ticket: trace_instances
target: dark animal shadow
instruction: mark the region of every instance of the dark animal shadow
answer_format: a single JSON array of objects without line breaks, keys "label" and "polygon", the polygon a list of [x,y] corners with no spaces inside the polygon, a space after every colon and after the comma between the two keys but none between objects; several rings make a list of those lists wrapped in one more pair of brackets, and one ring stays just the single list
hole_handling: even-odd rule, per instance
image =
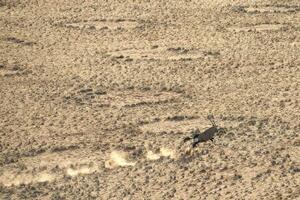
[{"label": "dark animal shadow", "polygon": [[209,141],[213,141],[216,134],[222,132],[224,132],[224,130],[223,128],[219,128],[215,123],[213,115],[210,115],[207,117],[210,121],[212,125],[213,126],[209,128],[202,133],[198,130],[196,130],[198,131],[191,136],[193,137],[188,137],[184,138],[184,142],[186,142],[190,140],[192,140],[192,146],[193,148],[197,146],[200,143]]}]

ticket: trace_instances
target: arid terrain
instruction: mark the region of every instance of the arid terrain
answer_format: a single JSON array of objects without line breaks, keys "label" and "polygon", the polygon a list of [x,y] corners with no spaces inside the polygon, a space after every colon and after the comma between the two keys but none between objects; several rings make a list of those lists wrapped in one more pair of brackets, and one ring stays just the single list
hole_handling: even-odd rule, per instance
[{"label": "arid terrain", "polygon": [[[69,0],[0,0],[0,199],[49,199],[53,200],[70,199],[154,199],[196,199],[250,199],[300,199],[300,0],[164,0],[97,1]],[[192,140],[184,140],[213,126],[206,116],[213,116],[220,131],[216,132],[213,141],[204,141],[192,147]]]}]

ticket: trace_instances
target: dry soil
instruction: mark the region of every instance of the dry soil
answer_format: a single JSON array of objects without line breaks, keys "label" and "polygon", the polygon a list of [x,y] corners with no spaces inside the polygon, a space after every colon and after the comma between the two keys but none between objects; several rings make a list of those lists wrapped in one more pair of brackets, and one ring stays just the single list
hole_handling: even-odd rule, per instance
[{"label": "dry soil", "polygon": [[[128,1],[40,0],[0,0],[0,199],[193,199],[300,199],[300,193],[300,94],[300,0],[132,0]],[[202,142],[192,149],[190,141],[183,143],[183,139],[197,132],[202,132],[211,126],[208,115],[213,115],[217,125],[226,131],[215,134],[214,141]]]}]

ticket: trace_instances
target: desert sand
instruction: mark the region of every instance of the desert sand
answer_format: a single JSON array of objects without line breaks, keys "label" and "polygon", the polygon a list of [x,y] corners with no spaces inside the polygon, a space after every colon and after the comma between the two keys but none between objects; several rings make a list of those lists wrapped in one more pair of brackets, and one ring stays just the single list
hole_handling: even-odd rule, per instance
[{"label": "desert sand", "polygon": [[[155,0],[105,1],[53,0],[49,1],[35,0],[0,0],[0,199],[154,199],[240,199],[300,199],[300,19],[300,0]],[[191,141],[183,142],[185,138],[204,131],[211,126],[208,115],[214,115],[216,125],[224,130],[216,133],[213,141],[200,142],[193,149]]]}]

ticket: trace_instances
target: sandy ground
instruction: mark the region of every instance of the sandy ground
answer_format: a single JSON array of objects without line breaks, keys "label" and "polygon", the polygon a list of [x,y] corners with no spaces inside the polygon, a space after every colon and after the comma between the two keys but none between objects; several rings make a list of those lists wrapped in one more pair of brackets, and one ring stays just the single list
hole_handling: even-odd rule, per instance
[{"label": "sandy ground", "polygon": [[[54,0],[49,1],[35,0],[0,0],[0,199],[195,199],[300,199],[300,108],[299,103],[300,79],[300,0],[184,0],[172,1],[168,0],[104,1]],[[214,141],[203,142],[191,149],[191,142],[183,143],[183,139],[198,131],[202,132],[211,126],[208,115],[214,115],[216,124],[226,131],[215,134]]]}]

